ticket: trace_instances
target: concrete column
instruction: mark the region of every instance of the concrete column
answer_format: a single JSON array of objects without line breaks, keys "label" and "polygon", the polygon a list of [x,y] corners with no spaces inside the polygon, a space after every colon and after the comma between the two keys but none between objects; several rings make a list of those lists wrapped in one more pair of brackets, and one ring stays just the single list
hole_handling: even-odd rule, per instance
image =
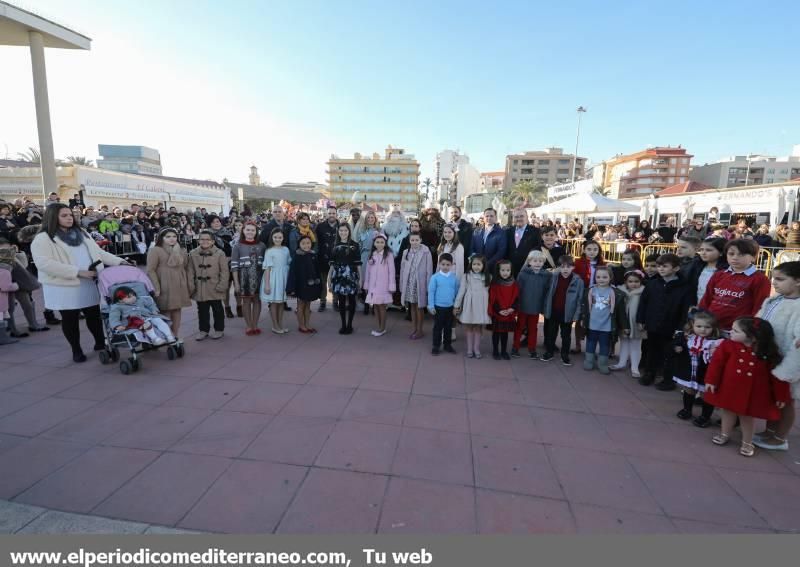
[{"label": "concrete column", "polygon": [[46,203],[48,194],[58,189],[57,182],[52,134],[49,107],[43,35],[36,31],[29,31],[30,48],[32,65],[34,92],[41,162],[40,166],[42,178],[44,203]]}]

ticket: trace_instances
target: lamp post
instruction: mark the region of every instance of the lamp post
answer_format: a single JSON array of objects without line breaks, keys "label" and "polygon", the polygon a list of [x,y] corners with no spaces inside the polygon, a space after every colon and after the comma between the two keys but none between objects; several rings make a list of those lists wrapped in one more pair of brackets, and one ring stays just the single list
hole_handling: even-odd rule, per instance
[{"label": "lamp post", "polygon": [[573,184],[575,183],[576,167],[578,156],[578,150],[580,133],[581,119],[581,114],[588,111],[583,106],[579,106],[576,110],[577,114],[577,129],[576,140],[575,153],[573,161],[571,180]]},{"label": "lamp post", "polygon": [[751,166],[751,159],[753,156],[753,154],[748,154],[747,157],[747,165],[745,183],[745,187],[748,185]]}]

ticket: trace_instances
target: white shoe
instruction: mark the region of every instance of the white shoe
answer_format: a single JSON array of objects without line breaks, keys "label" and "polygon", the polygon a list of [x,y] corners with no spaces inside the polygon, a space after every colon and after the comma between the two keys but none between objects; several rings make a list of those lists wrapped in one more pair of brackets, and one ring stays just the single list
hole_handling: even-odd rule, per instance
[{"label": "white shoe", "polygon": [[627,367],[625,366],[627,365],[613,365],[608,367],[611,370],[621,370]]},{"label": "white shoe", "polygon": [[171,343],[173,343],[177,341],[176,337],[172,336],[174,335],[170,335],[166,338],[166,342]]},{"label": "white shoe", "polygon": [[195,340],[198,341],[202,341],[208,338],[209,336],[209,334],[204,332],[202,332],[197,336],[196,335]]},{"label": "white shoe", "polygon": [[788,451],[789,447],[788,441],[784,440],[782,444],[778,445],[771,445],[766,443],[762,438],[754,436],[752,443],[756,446],[766,450],[781,451]]},{"label": "white shoe", "polygon": [[167,341],[166,339],[159,337],[157,338],[152,340],[152,344],[155,346],[159,346],[164,345]]},{"label": "white shoe", "polygon": [[385,330],[383,331],[373,331],[373,336],[378,337],[380,337],[386,334],[388,332]]},{"label": "white shoe", "polygon": [[371,335],[376,337],[379,336],[379,332],[375,330],[372,330],[371,333]]},{"label": "white shoe", "polygon": [[224,332],[212,331],[209,335],[210,339],[216,340],[220,339],[224,336]]}]

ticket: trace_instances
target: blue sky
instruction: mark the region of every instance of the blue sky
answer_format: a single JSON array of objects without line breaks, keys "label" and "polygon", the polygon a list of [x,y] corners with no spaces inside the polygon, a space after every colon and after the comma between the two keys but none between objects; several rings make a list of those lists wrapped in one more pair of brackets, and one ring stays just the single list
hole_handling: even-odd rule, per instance
[{"label": "blue sky", "polygon": [[[32,6],[94,38],[90,53],[48,51],[56,153],[95,156],[97,143],[135,143],[159,148],[167,175],[244,179],[250,162],[258,164],[263,178],[273,183],[324,178],[325,161],[331,154],[372,153],[392,144],[415,154],[429,176],[436,151],[447,148],[464,150],[482,172],[503,168],[505,154],[555,145],[574,150],[577,105],[586,105],[579,153],[594,161],[656,145],[683,145],[702,163],[727,155],[756,152],[786,155],[800,140],[800,77],[792,25],[800,21],[800,2],[776,1],[758,5],[748,2],[673,1],[659,5],[642,2],[422,2],[229,1],[224,2],[41,0]],[[20,73],[19,87],[6,94],[17,111],[0,110],[0,141],[12,154],[36,143],[28,55],[24,49],[0,48],[0,57],[9,54],[10,72]]]}]

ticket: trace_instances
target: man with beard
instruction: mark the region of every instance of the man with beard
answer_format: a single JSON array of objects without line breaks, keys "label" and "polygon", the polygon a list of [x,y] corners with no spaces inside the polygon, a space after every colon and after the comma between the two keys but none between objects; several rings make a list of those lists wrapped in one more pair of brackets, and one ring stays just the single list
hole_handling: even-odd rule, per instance
[{"label": "man with beard", "polygon": [[[401,258],[401,247],[404,240],[409,234],[409,226],[403,214],[397,207],[393,206],[391,211],[385,220],[382,226],[382,230],[387,237],[387,245],[390,249],[395,259],[396,266]],[[393,292],[393,304],[389,307],[392,309],[402,309],[402,305],[400,299],[401,295],[399,291]],[[396,289],[400,289],[399,283],[400,271],[395,269]]]},{"label": "man with beard", "polygon": [[442,219],[439,211],[434,208],[429,208],[422,213],[421,220],[421,235],[422,243],[430,249],[433,261],[433,265],[437,266],[437,249],[442,237],[442,233],[445,223],[444,219]]},{"label": "man with beard", "polygon": [[[468,221],[462,218],[462,212],[460,207],[456,205],[452,207],[451,216],[451,220],[458,230],[458,238],[464,249],[464,257],[466,261],[471,256],[471,249],[473,230],[472,224]],[[469,262],[464,261],[465,271],[469,272]]]},{"label": "man with beard", "polygon": [[[323,283],[321,287],[319,312],[324,312],[326,309],[328,286],[327,288],[327,281],[333,249],[336,243],[339,225],[338,218],[338,212],[336,206],[328,206],[326,214],[326,219],[320,222],[316,227],[315,231],[317,236],[318,248],[317,260],[321,279]],[[337,310],[336,299],[334,294],[334,309]]]}]

